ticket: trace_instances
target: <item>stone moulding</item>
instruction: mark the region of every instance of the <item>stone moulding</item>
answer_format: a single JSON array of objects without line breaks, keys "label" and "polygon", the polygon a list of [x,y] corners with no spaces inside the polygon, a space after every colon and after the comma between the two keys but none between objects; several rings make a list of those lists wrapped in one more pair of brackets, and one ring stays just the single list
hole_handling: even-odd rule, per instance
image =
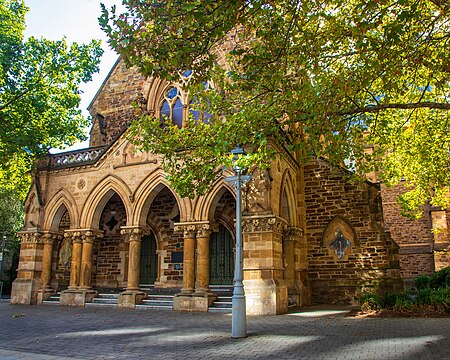
[{"label": "stone moulding", "polygon": [[202,237],[207,235],[211,232],[215,231],[217,229],[208,221],[200,221],[196,222],[192,222],[174,223],[174,232],[183,232],[184,236],[186,237],[190,235],[196,235]]},{"label": "stone moulding", "polygon": [[122,226],[121,229],[120,233],[126,237],[126,241],[135,241],[139,239],[144,236],[151,234],[151,229],[146,227],[134,226]]},{"label": "stone moulding", "polygon": [[267,215],[263,216],[247,216],[243,217],[242,228],[244,233],[263,232],[276,232],[281,234],[287,226],[287,221],[284,219],[274,215]]},{"label": "stone moulding", "polygon": [[283,239],[286,241],[295,241],[293,242],[299,241],[301,240],[304,234],[302,229],[301,228],[293,227],[287,227],[283,232]]}]

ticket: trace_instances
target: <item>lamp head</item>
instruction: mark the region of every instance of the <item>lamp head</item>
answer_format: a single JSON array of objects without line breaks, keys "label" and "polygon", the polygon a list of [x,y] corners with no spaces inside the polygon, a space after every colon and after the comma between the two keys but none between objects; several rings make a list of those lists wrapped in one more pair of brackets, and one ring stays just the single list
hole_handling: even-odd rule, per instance
[{"label": "lamp head", "polygon": [[230,151],[233,156],[233,161],[232,159],[233,165],[233,169],[236,173],[245,174],[247,170],[248,169],[244,169],[237,165],[236,164],[237,159],[238,161],[239,156],[243,156],[247,155],[247,154],[243,148],[238,144],[237,144],[236,148]]}]

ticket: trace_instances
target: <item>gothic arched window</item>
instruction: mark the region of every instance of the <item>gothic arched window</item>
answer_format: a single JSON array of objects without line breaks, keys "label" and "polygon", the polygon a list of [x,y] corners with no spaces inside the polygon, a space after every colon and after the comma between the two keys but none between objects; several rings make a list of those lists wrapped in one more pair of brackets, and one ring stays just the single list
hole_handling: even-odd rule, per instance
[{"label": "gothic arched window", "polygon": [[[160,108],[160,113],[159,114],[162,125],[169,123],[175,125],[179,128],[181,128],[186,120],[187,116],[192,115],[195,120],[207,123],[212,116],[210,113],[206,112],[202,113],[199,110],[189,109],[195,102],[195,100],[188,101],[188,95],[177,87],[173,85],[165,91]],[[185,71],[182,76],[188,79],[191,75],[193,71]],[[205,82],[205,90],[210,85]]]}]

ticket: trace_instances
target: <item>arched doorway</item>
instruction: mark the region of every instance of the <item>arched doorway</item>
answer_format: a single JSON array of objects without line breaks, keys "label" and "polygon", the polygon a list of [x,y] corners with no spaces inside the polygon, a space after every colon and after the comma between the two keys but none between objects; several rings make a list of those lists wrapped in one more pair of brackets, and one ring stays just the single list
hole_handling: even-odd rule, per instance
[{"label": "arched doorway", "polygon": [[153,233],[142,237],[140,259],[140,284],[150,285],[155,283],[158,273],[158,256],[156,252],[157,248],[156,243],[156,239]]},{"label": "arched doorway", "polygon": [[233,283],[234,271],[234,243],[232,235],[225,226],[221,225],[219,227],[219,231],[212,234],[210,240],[210,285],[228,285]]}]

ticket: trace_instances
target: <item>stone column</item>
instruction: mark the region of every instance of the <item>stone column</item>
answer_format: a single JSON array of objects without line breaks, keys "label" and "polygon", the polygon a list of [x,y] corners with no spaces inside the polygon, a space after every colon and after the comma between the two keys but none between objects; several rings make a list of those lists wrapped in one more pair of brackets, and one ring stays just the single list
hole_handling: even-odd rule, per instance
[{"label": "stone column", "polygon": [[209,294],[209,288],[209,250],[211,230],[209,224],[204,224],[198,229],[196,238],[197,242],[197,271],[195,291],[198,293]]},{"label": "stone column", "polygon": [[288,229],[283,232],[283,249],[284,271],[284,279],[288,288],[288,291],[292,291],[294,287],[295,279],[295,237],[291,230],[292,229]]},{"label": "stone column", "polygon": [[80,283],[80,271],[81,267],[82,247],[82,240],[80,232],[76,231],[77,232],[65,232],[64,237],[72,237],[72,252],[71,269],[69,290],[77,290]]},{"label": "stone column", "polygon": [[46,291],[54,292],[50,285],[53,249],[54,240],[56,239],[56,235],[48,233],[43,235],[43,241],[44,245],[43,249],[42,268],[41,278],[42,282],[42,286],[41,290],[45,292]]},{"label": "stone column", "polygon": [[[306,255],[306,244],[302,243],[303,232],[302,229],[295,227],[290,227],[283,231],[283,242],[285,257],[285,263],[284,276],[286,284],[288,288],[289,305],[294,305],[295,303],[298,307],[302,302],[301,297],[308,296],[307,289],[302,278],[303,275],[302,270],[306,269],[306,264],[302,264],[307,258],[303,259],[301,255],[304,251]],[[300,245],[304,248],[299,249]]]},{"label": "stone column", "polygon": [[93,232],[88,230],[82,234],[82,254],[81,263],[80,284],[79,289],[88,291],[92,290],[91,284],[92,268],[92,263],[93,247],[95,239],[99,234]]},{"label": "stone column", "polygon": [[140,264],[141,242],[142,236],[149,234],[148,230],[141,227],[121,227],[121,234],[128,237],[129,245],[129,257],[128,268],[127,289],[119,295],[119,307],[131,308],[135,308],[136,304],[139,304],[147,296],[144,292],[140,290],[139,286],[140,272]]},{"label": "stone column", "polygon": [[103,236],[103,232],[97,230],[85,229],[81,229],[76,231],[66,231],[65,236],[71,236],[73,244],[72,247],[72,263],[70,283],[69,289],[61,292],[60,305],[75,306],[85,306],[86,302],[91,302],[96,295],[96,292],[92,289],[91,284],[92,259],[93,249],[93,245],[96,238],[100,238]]},{"label": "stone column", "polygon": [[139,291],[140,267],[140,263],[141,241],[143,234],[144,236],[142,229],[138,228],[131,228],[133,229],[122,230],[122,234],[129,234],[129,255],[128,272],[127,289],[128,291],[135,290]]},{"label": "stone column", "polygon": [[37,303],[39,292],[42,287],[42,283],[41,279],[42,269],[43,241],[43,234],[37,228],[33,228],[17,233],[21,240],[19,262],[17,278],[13,283],[10,304],[17,304],[32,305]]},{"label": "stone column", "polygon": [[195,225],[185,226],[184,233],[184,247],[183,270],[183,284],[182,293],[194,293],[195,275],[195,245],[196,229]]},{"label": "stone column", "polygon": [[287,224],[286,220],[275,215],[262,215],[244,216],[242,222],[244,254],[244,285],[247,302],[246,307],[248,315],[270,315],[286,313],[288,309],[288,291],[283,276],[282,241],[282,233]]},{"label": "stone column", "polygon": [[[183,287],[180,293],[175,295],[173,305],[173,309],[179,311],[192,311],[207,312],[214,298],[213,294],[208,294],[209,272],[209,252],[208,248],[209,242],[209,223],[205,221],[201,222],[179,223],[175,224],[175,232],[183,231],[184,237],[183,283]],[[195,251],[196,245],[196,235],[200,235],[199,253],[196,261]],[[196,264],[197,266],[197,277],[196,274]],[[196,284],[196,290],[193,289]]]}]

